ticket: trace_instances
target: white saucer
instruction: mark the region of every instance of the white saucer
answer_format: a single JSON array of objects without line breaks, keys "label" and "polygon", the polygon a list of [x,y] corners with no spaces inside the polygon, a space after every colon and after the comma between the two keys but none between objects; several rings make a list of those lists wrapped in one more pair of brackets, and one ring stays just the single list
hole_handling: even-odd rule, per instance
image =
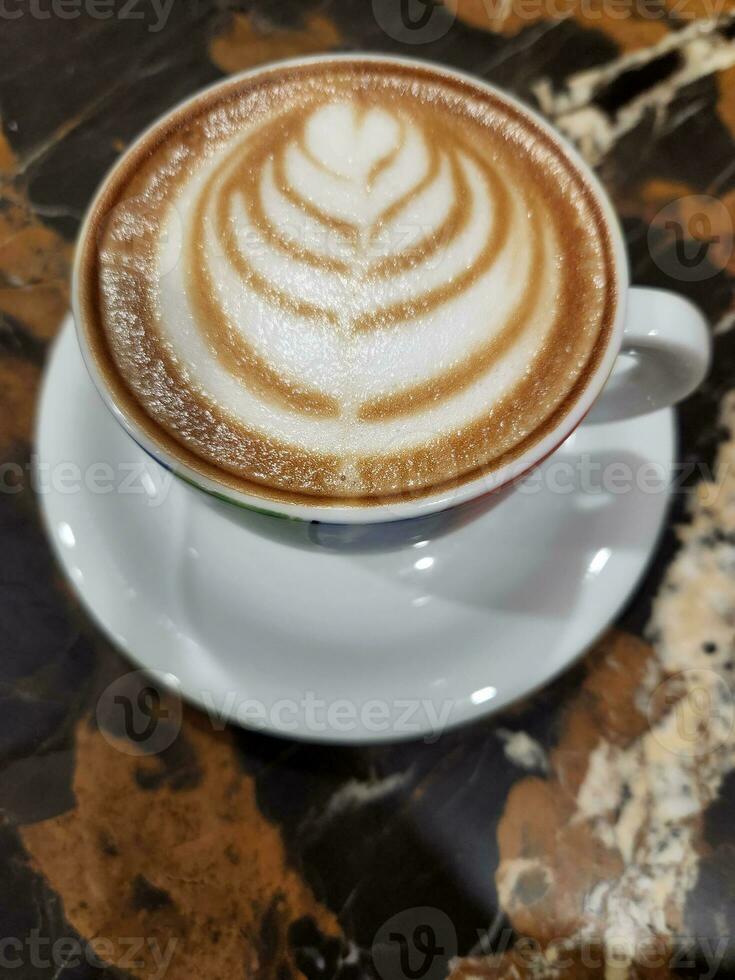
[{"label": "white saucer", "polygon": [[[570,664],[616,615],[640,578],[658,538],[670,496],[667,489],[650,492],[655,470],[670,473],[675,447],[672,411],[664,410],[632,421],[582,426],[540,470],[530,488],[515,492],[475,519],[443,535],[392,550],[352,552],[304,544],[324,526],[292,525],[215,502],[175,479],[141,451],[106,410],[83,366],[71,321],[67,322],[52,352],[42,395],[38,427],[39,489],[48,529],[63,567],[91,613],[115,643],[142,667],[161,672],[184,696],[220,716],[270,732],[307,739],[355,742],[426,736],[497,709],[540,686]],[[613,485],[601,491],[564,490],[580,456],[588,462],[586,478],[597,488],[602,471]],[[637,479],[645,462],[648,493],[634,482],[629,492],[613,492],[625,481],[610,463],[631,467]]]}]

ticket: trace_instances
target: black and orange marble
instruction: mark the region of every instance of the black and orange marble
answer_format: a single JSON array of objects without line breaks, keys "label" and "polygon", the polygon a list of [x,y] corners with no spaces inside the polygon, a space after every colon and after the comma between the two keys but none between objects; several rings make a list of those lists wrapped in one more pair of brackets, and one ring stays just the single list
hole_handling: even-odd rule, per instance
[{"label": "black and orange marble", "polygon": [[[708,739],[708,720],[735,677],[735,402],[728,394],[735,384],[735,14],[716,0],[558,1],[447,0],[445,6],[413,0],[180,0],[160,24],[154,3],[138,2],[133,16],[94,16],[83,2],[74,18],[7,0],[0,15],[0,631],[0,976],[23,978],[192,978],[460,978],[725,976],[735,971],[735,751],[732,736]],[[677,289],[701,304],[714,326],[715,358],[710,380],[679,411],[683,484],[651,570],[613,631],[556,684],[500,716],[425,743],[358,749],[300,745],[214,725],[189,708],[174,744],[156,755],[136,754],[98,707],[100,692],[130,667],[91,624],[56,571],[40,527],[31,474],[34,407],[46,354],[67,307],[70,258],[81,214],[101,176],[135,135],[176,101],[227,73],[302,52],[376,49],[438,60],[482,75],[541,109],[596,166],[623,219],[634,282]],[[700,718],[701,753],[672,749],[671,713],[691,695],[682,678],[690,668],[701,672],[711,711]],[[689,254],[700,254],[699,272],[687,275]]]}]

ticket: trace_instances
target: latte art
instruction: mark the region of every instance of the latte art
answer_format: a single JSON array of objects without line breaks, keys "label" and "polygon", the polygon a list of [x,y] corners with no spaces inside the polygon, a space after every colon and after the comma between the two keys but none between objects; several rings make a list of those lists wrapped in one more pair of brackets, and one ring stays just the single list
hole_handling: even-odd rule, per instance
[{"label": "latte art", "polygon": [[486,92],[428,69],[336,62],[295,67],[240,81],[184,111],[134,153],[99,207],[87,305],[92,346],[108,380],[139,422],[195,468],[246,491],[281,498],[368,502],[408,493],[425,493],[500,465],[530,446],[566,412],[600,358],[612,317],[614,278],[609,243],[593,195],[553,142],[515,109]]},{"label": "latte art", "polygon": [[[364,421],[413,414],[423,405],[439,402],[482,375],[528,324],[543,284],[544,236],[538,199],[530,218],[521,195],[515,207],[504,177],[470,148],[401,115],[342,102],[319,104],[305,118],[302,110],[276,120],[226,154],[197,196],[184,275],[192,311],[209,345],[224,367],[265,398],[298,411],[328,417],[349,414]],[[510,239],[527,260],[514,270],[514,290],[520,295],[484,342],[469,346],[466,337],[456,337],[457,362],[453,369],[412,379],[415,355],[405,349],[406,363],[395,366],[401,374],[386,393],[381,393],[390,364],[383,365],[374,385],[353,366],[374,364],[386,347],[384,339],[356,336],[403,326],[414,335],[432,325],[418,322],[491,278],[495,264],[501,260]],[[302,333],[304,320],[331,333],[332,361],[328,375],[305,384],[300,350],[290,376],[279,373],[259,355],[239,324],[255,322],[264,304],[268,332],[274,331],[270,318],[277,315],[284,346]],[[271,335],[260,342],[272,356],[275,344]]]}]

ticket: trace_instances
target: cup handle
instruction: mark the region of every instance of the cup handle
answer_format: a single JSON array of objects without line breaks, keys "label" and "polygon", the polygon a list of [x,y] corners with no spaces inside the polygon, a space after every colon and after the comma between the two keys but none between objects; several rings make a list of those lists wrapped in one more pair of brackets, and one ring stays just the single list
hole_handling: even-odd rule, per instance
[{"label": "cup handle", "polygon": [[653,288],[632,287],[629,291],[624,334],[618,359],[602,393],[588,416],[589,421],[606,422],[637,416],[672,405],[688,396],[701,384],[709,367],[711,356],[711,340],[706,320],[698,308],[686,299],[672,292]]}]

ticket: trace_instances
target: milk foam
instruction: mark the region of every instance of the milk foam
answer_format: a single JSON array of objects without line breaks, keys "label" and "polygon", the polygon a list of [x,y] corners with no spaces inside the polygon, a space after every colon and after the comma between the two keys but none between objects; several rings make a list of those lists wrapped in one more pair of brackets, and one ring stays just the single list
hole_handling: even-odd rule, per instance
[{"label": "milk foam", "polygon": [[[339,81],[325,68],[328,84],[279,86],[230,118],[220,105],[189,123],[189,132],[202,136],[195,152],[176,153],[176,132],[130,206],[119,205],[108,225],[100,256],[102,322],[116,365],[144,410],[202,458],[266,486],[337,497],[385,494],[423,488],[473,465],[481,466],[520,443],[560,405],[586,367],[604,328],[608,275],[586,197],[575,199],[569,174],[552,175],[565,194],[565,212],[544,185],[558,160],[511,125],[496,106],[484,119],[476,104],[465,118],[434,75],[427,87],[386,85],[390,75],[378,69],[372,86]],[[202,445],[187,409],[187,394],[219,423],[222,436]],[[503,438],[482,437],[481,450],[460,443],[467,431],[493,416]],[[287,447],[289,459],[304,457],[304,466],[270,465],[273,445]],[[528,384],[533,384],[533,410],[508,411]],[[164,358],[176,373],[176,389],[160,383]],[[437,456],[459,438],[457,455],[448,463]],[[412,474],[393,462],[406,454],[417,463]],[[232,433],[247,432],[247,452],[238,452]],[[542,376],[564,343],[564,364]],[[313,474],[334,471],[325,492]],[[147,247],[136,241],[146,215]]]}]

